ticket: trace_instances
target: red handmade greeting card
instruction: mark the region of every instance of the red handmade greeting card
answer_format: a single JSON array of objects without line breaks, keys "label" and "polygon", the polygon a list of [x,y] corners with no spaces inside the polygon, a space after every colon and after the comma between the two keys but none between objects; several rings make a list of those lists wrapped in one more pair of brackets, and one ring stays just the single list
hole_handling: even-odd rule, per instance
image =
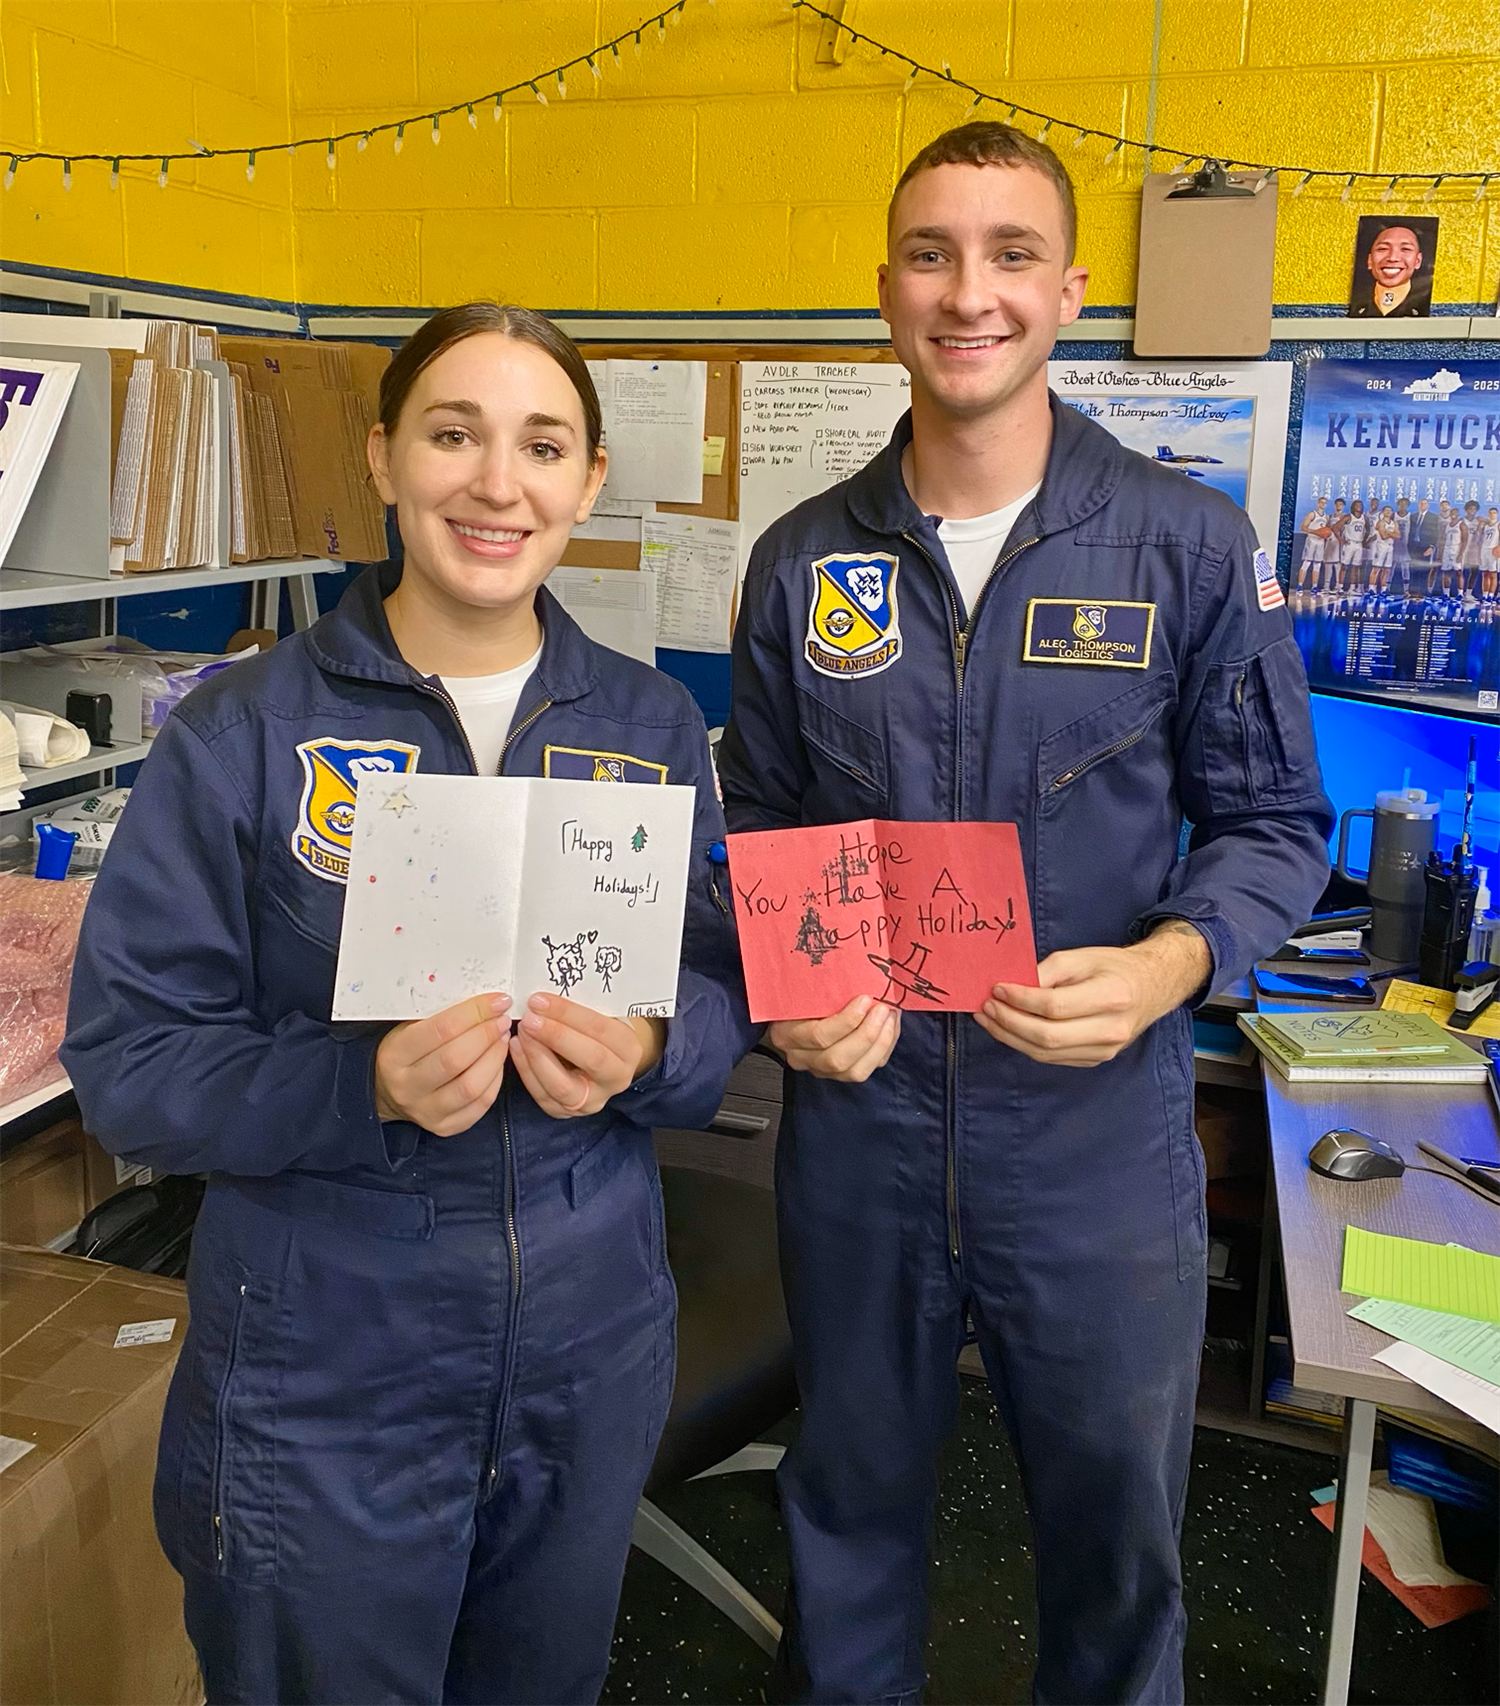
[{"label": "red handmade greeting card", "polygon": [[975,1012],[999,981],[1036,985],[1036,960],[1017,830],[1011,823],[865,821],[728,836],[730,867],[751,1015],[757,1021],[826,1017],[861,993],[909,1010]]}]

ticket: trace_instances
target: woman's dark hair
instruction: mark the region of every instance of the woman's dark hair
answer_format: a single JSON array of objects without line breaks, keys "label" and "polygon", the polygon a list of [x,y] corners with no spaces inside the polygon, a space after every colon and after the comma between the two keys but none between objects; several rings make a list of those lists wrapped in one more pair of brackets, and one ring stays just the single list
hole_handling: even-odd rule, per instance
[{"label": "woman's dark hair", "polygon": [[402,409],[419,374],[439,355],[461,341],[481,333],[496,333],[537,346],[560,366],[576,390],[583,408],[589,463],[594,464],[602,438],[602,414],[597,392],[584,360],[575,343],[542,314],[520,306],[478,301],[444,309],[427,321],[399,349],[382,376],[379,397],[379,420],[387,435],[393,435]]}]

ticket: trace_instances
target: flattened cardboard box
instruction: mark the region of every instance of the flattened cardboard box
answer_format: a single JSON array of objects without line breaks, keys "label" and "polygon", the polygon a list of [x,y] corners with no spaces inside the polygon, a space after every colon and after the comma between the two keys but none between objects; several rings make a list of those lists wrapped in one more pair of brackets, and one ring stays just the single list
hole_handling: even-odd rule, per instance
[{"label": "flattened cardboard box", "polygon": [[297,548],[302,555],[354,562],[380,561],[386,556],[384,508],[368,479],[364,437],[378,416],[379,378],[390,358],[383,347],[295,339],[222,338],[220,351],[226,361],[245,364],[253,392],[271,398],[287,467]]},{"label": "flattened cardboard box", "polygon": [[[0,1473],[0,1699],[15,1706],[194,1706],[204,1698],[194,1656],[182,1625],[182,1584],[161,1551],[153,1529],[151,1494],[163,1401],[188,1321],[184,1284],[77,1258],[0,1246],[0,1431],[9,1463]],[[115,1349],[116,1334],[127,1324],[175,1319],[171,1340]]]}]

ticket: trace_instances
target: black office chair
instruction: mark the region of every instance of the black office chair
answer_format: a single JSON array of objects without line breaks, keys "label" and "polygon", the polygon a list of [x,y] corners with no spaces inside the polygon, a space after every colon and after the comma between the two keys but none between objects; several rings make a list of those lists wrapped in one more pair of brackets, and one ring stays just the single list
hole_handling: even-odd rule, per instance
[{"label": "black office chair", "polygon": [[787,1416],[797,1403],[791,1344],[778,1268],[774,1198],[769,1191],[709,1173],[672,1166],[662,1168],[668,1252],[679,1295],[677,1380],[669,1416],[633,1527],[632,1542],[706,1598],[769,1653],[776,1653],[781,1625],[719,1562],[653,1503],[653,1495],[695,1479],[745,1471],[774,1470],[785,1448],[759,1441],[758,1435]]}]

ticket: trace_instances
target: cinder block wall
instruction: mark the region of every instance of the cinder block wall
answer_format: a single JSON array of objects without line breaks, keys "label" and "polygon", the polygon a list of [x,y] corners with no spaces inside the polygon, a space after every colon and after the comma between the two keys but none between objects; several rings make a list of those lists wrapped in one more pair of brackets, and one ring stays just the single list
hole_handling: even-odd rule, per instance
[{"label": "cinder block wall", "polygon": [[[152,168],[127,169],[114,193],[105,167],[77,167],[69,195],[55,166],[24,168],[0,204],[0,252],[13,259],[315,303],[428,306],[491,293],[554,309],[793,309],[871,306],[887,195],[905,157],[963,115],[968,98],[923,80],[906,92],[904,71],[857,47],[838,65],[816,63],[819,23],[776,0],[690,0],[684,20],[602,71],[508,100],[497,123],[486,105],[444,121],[439,145],[413,125],[398,156],[388,138],[343,147],[331,174],[322,148],[260,156],[253,185],[238,161],[175,167],[163,192]],[[854,26],[985,88],[1059,116],[1181,147],[1319,167],[1380,171],[1500,168],[1500,7],[1458,0],[857,0],[847,14]],[[135,150],[325,134],[464,99],[572,57],[647,16],[656,0],[4,0],[2,145]],[[1409,209],[1442,214],[1437,299],[1472,303],[1492,298],[1500,268],[1500,185],[1481,203],[1467,189],[1442,192],[1434,204],[1316,188],[1297,198],[1282,190],[1276,295],[1284,303],[1344,301],[1358,213]],[[1093,268],[1092,302],[1132,302],[1140,161],[1053,135],[1080,185],[1082,258]]]}]

